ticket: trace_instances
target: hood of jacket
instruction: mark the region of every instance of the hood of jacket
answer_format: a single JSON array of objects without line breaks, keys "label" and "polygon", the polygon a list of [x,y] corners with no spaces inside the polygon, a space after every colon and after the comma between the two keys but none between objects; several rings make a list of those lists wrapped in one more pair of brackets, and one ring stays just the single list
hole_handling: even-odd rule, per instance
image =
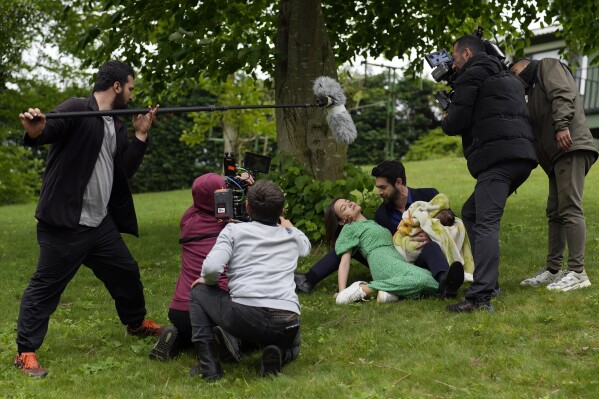
[{"label": "hood of jacket", "polygon": [[214,192],[218,189],[226,188],[223,178],[219,175],[214,173],[207,173],[196,178],[192,186],[193,206],[200,212],[214,215],[214,209],[215,205],[214,198]]}]

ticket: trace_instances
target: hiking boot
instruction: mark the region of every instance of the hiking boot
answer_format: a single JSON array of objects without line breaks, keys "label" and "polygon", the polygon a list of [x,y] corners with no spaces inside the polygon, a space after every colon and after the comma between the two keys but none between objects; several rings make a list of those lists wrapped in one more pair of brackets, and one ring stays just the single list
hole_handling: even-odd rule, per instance
[{"label": "hiking boot", "polygon": [[366,296],[367,296],[365,292],[361,289],[360,284],[367,284],[363,281],[356,281],[351,285],[337,294],[336,301],[337,304],[347,304],[360,301],[365,300]]},{"label": "hiking boot", "polygon": [[537,272],[535,276],[526,279],[521,281],[520,285],[525,286],[529,286],[533,287],[544,286],[550,285],[560,279],[561,275],[561,272],[552,273],[548,268],[544,267]]},{"label": "hiking boot", "polygon": [[217,326],[213,328],[213,332],[220,359],[224,362],[234,362],[238,363],[241,361],[241,357],[239,347],[239,340],[233,336],[228,333],[220,327]]},{"label": "hiking boot", "polygon": [[37,360],[35,352],[22,352],[21,354],[16,356],[14,361],[14,365],[29,377],[45,377],[48,373],[44,368],[40,366]]},{"label": "hiking boot", "polygon": [[176,353],[176,343],[178,335],[178,329],[173,326],[167,326],[164,330],[162,334],[149,354],[149,358],[153,360],[159,360],[163,361],[168,360],[174,357]]},{"label": "hiking boot", "polygon": [[399,297],[393,294],[383,291],[378,291],[377,298],[377,302],[380,303],[388,303],[397,302],[399,301]]},{"label": "hiking boot", "polygon": [[579,273],[570,270],[566,270],[559,279],[552,283],[547,286],[547,289],[551,290],[567,292],[573,290],[587,287],[591,285],[591,283],[585,271]]},{"label": "hiking boot", "polygon": [[197,342],[193,344],[195,345],[198,360],[198,364],[190,369],[189,375],[193,377],[199,375],[205,380],[211,382],[223,378],[223,373],[219,357],[218,351],[214,342]]},{"label": "hiking boot", "polygon": [[314,284],[309,281],[304,273],[294,273],[294,280],[296,285],[296,289],[304,293],[311,293],[314,289]]},{"label": "hiking boot", "polygon": [[464,269],[462,263],[456,261],[451,264],[447,272],[443,274],[439,280],[439,295],[441,299],[449,298],[453,298],[457,297],[457,293],[464,281]]},{"label": "hiking boot", "polygon": [[465,300],[459,303],[447,306],[447,310],[450,312],[459,313],[472,312],[478,310],[486,310],[489,312],[493,312],[494,310],[489,298],[465,298]]},{"label": "hiking boot", "polygon": [[150,336],[161,336],[164,331],[164,328],[153,321],[145,318],[140,326],[136,328],[132,328],[131,326],[127,326],[126,330],[129,335],[133,335],[142,338]]},{"label": "hiking boot", "polygon": [[270,345],[264,348],[262,359],[260,366],[260,373],[261,377],[265,377],[268,375],[275,375],[280,373],[282,369],[282,353],[279,347],[274,345]]}]

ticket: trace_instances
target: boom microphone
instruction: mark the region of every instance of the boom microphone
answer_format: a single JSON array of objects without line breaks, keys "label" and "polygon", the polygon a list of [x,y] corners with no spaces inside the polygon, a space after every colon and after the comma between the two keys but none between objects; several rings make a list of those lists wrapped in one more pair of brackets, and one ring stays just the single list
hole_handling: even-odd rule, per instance
[{"label": "boom microphone", "polygon": [[[249,105],[200,106],[167,108],[158,108],[157,113],[168,113],[209,112],[220,111],[250,109],[289,108],[325,108],[327,112],[326,119],[336,141],[343,144],[351,144],[357,137],[355,125],[345,107],[346,97],[339,83],[330,77],[323,76],[314,80],[313,90],[316,97],[315,102],[310,104],[279,104]],[[126,115],[147,114],[150,108],[141,109],[119,109],[96,111],[52,112],[45,114],[46,119],[55,119]],[[39,116],[35,116],[32,120],[39,120]]]},{"label": "boom microphone", "polygon": [[350,144],[357,138],[357,132],[352,119],[345,107],[346,97],[339,83],[330,77],[325,76],[321,76],[314,81],[313,88],[314,93],[318,99],[325,97],[329,100],[328,104],[325,108],[327,112],[327,121],[336,141],[343,144]]}]

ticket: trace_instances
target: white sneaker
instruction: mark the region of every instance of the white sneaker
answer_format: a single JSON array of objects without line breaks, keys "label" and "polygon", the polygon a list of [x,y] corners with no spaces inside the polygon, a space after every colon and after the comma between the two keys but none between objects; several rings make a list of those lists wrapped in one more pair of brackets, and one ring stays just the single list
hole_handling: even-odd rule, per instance
[{"label": "white sneaker", "polygon": [[573,290],[587,287],[591,285],[591,283],[585,271],[578,273],[570,270],[566,270],[561,276],[561,278],[553,283],[548,285],[546,289],[552,290],[561,291],[565,292]]},{"label": "white sneaker", "polygon": [[377,298],[377,302],[380,303],[388,303],[397,302],[399,301],[399,297],[393,294],[383,291],[378,291]]},{"label": "white sneaker", "polygon": [[367,283],[363,281],[356,281],[351,285],[337,294],[336,301],[337,304],[347,304],[364,300],[366,297],[366,293],[361,289],[360,285]]},{"label": "white sneaker", "polygon": [[520,285],[525,286],[533,286],[531,287],[545,286],[549,285],[557,281],[562,277],[562,273],[560,272],[554,274],[549,271],[545,266],[539,270],[535,276],[526,279],[521,281]]}]

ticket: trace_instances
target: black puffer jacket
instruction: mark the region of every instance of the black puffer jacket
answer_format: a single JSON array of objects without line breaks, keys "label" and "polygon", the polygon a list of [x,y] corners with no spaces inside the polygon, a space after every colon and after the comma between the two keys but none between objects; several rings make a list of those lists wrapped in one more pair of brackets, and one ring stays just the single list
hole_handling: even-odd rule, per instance
[{"label": "black puffer jacket", "polygon": [[447,135],[461,135],[464,152],[471,175],[476,178],[481,171],[500,163],[516,160],[527,160],[534,164],[538,163],[534,147],[534,140],[532,130],[528,120],[528,113],[523,86],[498,59],[483,53],[477,53],[464,66],[454,85],[455,95],[441,126]]}]

